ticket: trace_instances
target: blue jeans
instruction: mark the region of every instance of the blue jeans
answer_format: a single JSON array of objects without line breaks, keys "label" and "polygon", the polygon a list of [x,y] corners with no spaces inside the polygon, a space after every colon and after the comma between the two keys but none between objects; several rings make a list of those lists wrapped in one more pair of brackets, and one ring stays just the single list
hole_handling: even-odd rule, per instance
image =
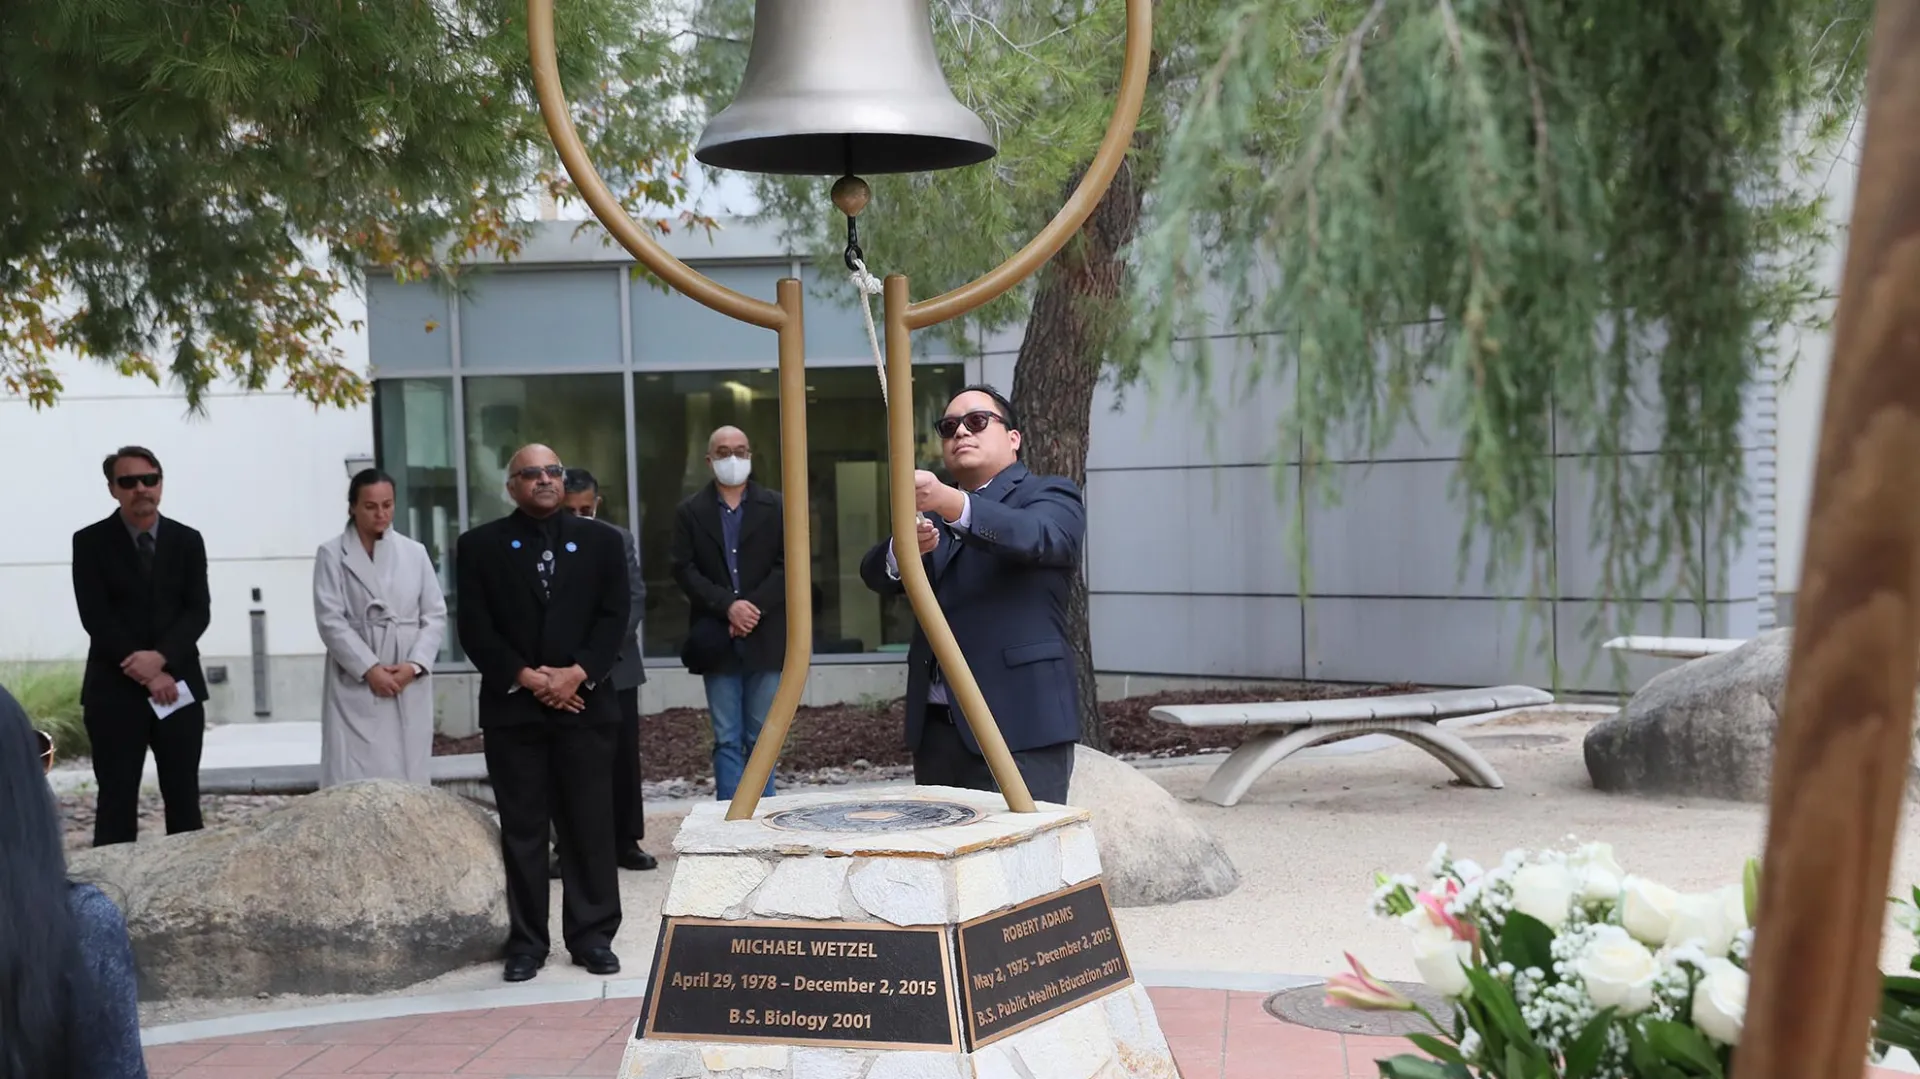
[{"label": "blue jeans", "polygon": [[[778,687],[781,673],[775,671],[748,671],[705,675],[704,680],[714,739],[713,762],[716,781],[716,800],[730,800],[738,788],[747,758],[751,754]],[[774,780],[770,772],[763,794],[774,795]]]}]

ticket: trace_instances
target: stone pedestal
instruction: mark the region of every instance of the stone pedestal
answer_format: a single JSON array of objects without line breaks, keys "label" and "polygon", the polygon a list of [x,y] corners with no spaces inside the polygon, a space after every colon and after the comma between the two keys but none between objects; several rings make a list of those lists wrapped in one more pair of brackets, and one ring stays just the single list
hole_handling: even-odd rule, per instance
[{"label": "stone pedestal", "polygon": [[999,795],[951,788],[903,786],[862,793],[782,796],[762,800],[752,821],[724,821],[725,803],[705,803],[689,814],[674,845],[679,856],[648,992],[619,1073],[622,1079],[1109,1079],[1175,1079],[1177,1071],[1145,990],[1136,983],[1110,918],[1091,821],[1086,811],[1045,803],[1033,814],[1011,814]]}]

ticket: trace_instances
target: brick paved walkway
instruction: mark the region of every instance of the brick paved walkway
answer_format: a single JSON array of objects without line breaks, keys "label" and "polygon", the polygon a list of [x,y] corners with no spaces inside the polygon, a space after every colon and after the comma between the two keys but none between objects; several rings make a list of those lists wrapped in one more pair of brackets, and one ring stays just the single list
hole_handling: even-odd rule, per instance
[{"label": "brick paved walkway", "polygon": [[[574,1076],[615,1077],[640,1002],[637,998],[536,1005],[388,1019],[242,1035],[151,1047],[146,1054],[153,1079],[455,1079],[474,1076],[545,1079]],[[1404,1039],[1341,1035],[1278,1021],[1262,1009],[1263,994],[1189,989],[1149,990],[1183,1079],[1372,1079],[1379,1074],[1372,1060],[1408,1050]],[[1875,1079],[1891,1079],[1899,1073],[1877,1068],[1868,1073]]]}]

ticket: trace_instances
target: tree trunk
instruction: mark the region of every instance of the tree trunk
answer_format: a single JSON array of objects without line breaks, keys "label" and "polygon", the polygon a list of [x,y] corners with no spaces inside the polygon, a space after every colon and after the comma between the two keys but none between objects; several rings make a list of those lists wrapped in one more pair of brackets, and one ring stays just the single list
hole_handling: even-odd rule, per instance
[{"label": "tree trunk", "polygon": [[[1144,189],[1128,160],[1078,235],[1040,271],[1035,299],[1017,359],[1011,397],[1024,430],[1023,459],[1033,472],[1066,476],[1084,489],[1093,394],[1111,336],[1107,331],[1126,280],[1126,268],[1121,254],[1134,237],[1139,222]],[[1110,746],[1096,696],[1088,616],[1087,583],[1084,568],[1071,579],[1067,616],[1079,690],[1081,742],[1103,752]]]}]

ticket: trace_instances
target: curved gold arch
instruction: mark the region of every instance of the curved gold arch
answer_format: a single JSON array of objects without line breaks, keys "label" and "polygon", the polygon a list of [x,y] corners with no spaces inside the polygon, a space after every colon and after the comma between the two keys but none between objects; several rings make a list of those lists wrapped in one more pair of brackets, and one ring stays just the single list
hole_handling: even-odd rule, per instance
[{"label": "curved gold arch", "polygon": [[1144,102],[1152,48],[1152,0],[1127,0],[1125,50],[1122,81],[1115,109],[1094,158],[1074,192],[1050,222],[1020,250],[991,271],[972,282],[935,297],[907,305],[904,324],[908,330],[921,329],[954,319],[996,298],[1032,275],[1079,230],[1106,192],[1129,149]]},{"label": "curved gold arch", "polygon": [[778,332],[788,319],[781,306],[741,294],[706,277],[666,251],[632,220],[593,167],[570,115],[569,106],[559,77],[553,18],[553,0],[528,0],[528,33],[536,92],[546,127],[564,166],[595,216],[634,257],[673,288],[723,315]]},{"label": "curved gold arch", "polygon": [[[783,485],[787,487],[786,526],[789,641],[779,692],[726,816],[730,820],[750,818],[785,739],[810,662],[808,604],[805,432],[799,282],[784,280],[778,306],[724,288],[666,252],[629,217],[591,164],[571,118],[558,75],[552,0],[528,0],[529,34],[536,91],[548,132],[566,169],[597,218],[634,257],[677,290],[725,316],[779,332],[782,387]],[[905,277],[890,275],[884,290],[887,383],[889,388],[889,496],[896,549],[909,550],[915,544],[910,332],[965,315],[1030,277],[1080,229],[1105,194],[1129,149],[1144,102],[1152,49],[1152,0],[1126,0],[1126,37],[1121,86],[1112,116],[1094,157],[1075,190],[1053,219],[1019,251],[975,281],[920,303],[909,302]],[[1036,807],[938,603],[920,560],[906,557],[899,562],[906,594],[1010,810],[1031,813]]]}]

